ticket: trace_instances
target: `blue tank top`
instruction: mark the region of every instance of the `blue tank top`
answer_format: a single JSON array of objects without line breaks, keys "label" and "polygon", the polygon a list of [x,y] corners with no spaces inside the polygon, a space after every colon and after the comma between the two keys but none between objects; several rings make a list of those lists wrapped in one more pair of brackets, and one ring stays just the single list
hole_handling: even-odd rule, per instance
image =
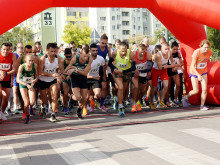
[{"label": "blue tank top", "polygon": [[107,44],[104,51],[101,50],[100,45],[96,45],[98,46],[98,55],[102,56],[105,60],[108,53],[108,48]]}]

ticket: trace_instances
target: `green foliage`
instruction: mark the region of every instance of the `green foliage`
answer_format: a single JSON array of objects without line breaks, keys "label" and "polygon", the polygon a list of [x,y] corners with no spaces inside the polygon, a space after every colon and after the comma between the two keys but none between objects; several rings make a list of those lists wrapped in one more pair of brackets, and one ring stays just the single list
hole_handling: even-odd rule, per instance
[{"label": "green foliage", "polygon": [[92,32],[92,29],[90,28],[85,24],[81,24],[81,27],[79,27],[79,24],[74,24],[74,25],[71,23],[67,24],[64,28],[63,33],[64,31],[64,36],[63,34],[62,38],[65,43],[71,43],[69,42],[74,41],[76,45],[76,46],[86,44],[90,44],[90,43],[92,39],[91,40],[90,36]]},{"label": "green foliage", "polygon": [[220,31],[216,29],[209,27],[207,27],[207,37],[210,42],[211,45],[210,46],[211,48],[217,50],[215,49],[220,50],[220,43],[219,45],[220,41]]},{"label": "green foliage", "polygon": [[23,45],[30,44],[32,45],[34,43],[33,36],[34,38],[32,31],[30,29],[26,29],[26,27],[14,27],[14,28],[5,33],[1,35],[0,36],[0,45],[5,42],[10,42],[12,43],[14,48],[15,48],[18,42],[22,42],[25,44]]},{"label": "green foliage", "polygon": [[[161,27],[161,28],[154,32],[155,37],[158,39],[164,36],[165,36],[165,27]],[[169,41],[172,41],[177,40],[173,34],[169,31]]]}]

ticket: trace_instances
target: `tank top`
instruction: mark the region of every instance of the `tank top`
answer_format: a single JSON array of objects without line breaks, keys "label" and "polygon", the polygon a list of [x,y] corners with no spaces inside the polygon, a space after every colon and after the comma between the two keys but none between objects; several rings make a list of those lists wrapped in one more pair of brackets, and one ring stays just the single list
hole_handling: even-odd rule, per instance
[{"label": "tank top", "polygon": [[[138,51],[136,51],[135,58],[134,59],[136,64],[136,68],[140,71],[142,70],[146,70],[148,66],[147,63],[147,53],[146,51],[143,59],[144,60],[140,60],[138,57]],[[142,77],[146,77],[147,75],[147,73],[140,73],[139,76]]]},{"label": "tank top", "polygon": [[32,70],[31,71],[27,71],[26,68],[25,64],[22,64],[23,70],[21,76],[21,80],[26,83],[31,83],[33,79],[34,81],[35,78],[35,68],[33,63],[32,68]]},{"label": "tank top", "polygon": [[[170,60],[170,50],[168,53],[168,58],[165,59],[163,56],[162,52],[160,50],[159,52],[160,56],[161,54],[162,66],[166,66],[168,63],[169,58]],[[159,70],[157,62],[154,62],[153,67],[154,68],[158,70]]]},{"label": "tank top", "polygon": [[[58,61],[57,55],[56,57],[55,55],[55,59],[53,63],[50,63],[49,58],[48,60],[48,55],[45,55],[45,62],[43,71],[50,74],[57,73],[56,69],[57,71]],[[46,76],[44,76],[40,75],[39,78],[41,81],[50,82],[51,82],[57,78]]]},{"label": "tank top", "polygon": [[131,67],[130,56],[130,51],[128,48],[127,53],[125,58],[121,58],[120,54],[120,50],[117,50],[116,61],[116,67],[122,70],[126,70],[130,68]]},{"label": "tank top", "polygon": [[[79,53],[76,57],[76,63],[72,65],[74,66],[78,69],[76,70],[84,70],[88,64],[89,62],[89,56],[87,60],[84,64],[81,64],[79,61],[80,55]],[[71,74],[77,75],[81,75],[79,73],[74,72]]]},{"label": "tank top", "polygon": [[[0,70],[7,72],[11,71],[12,69],[13,60],[12,59],[13,53],[10,52],[7,56],[2,56],[2,54],[0,51]],[[10,81],[11,76],[9,75],[8,75],[1,81]]]},{"label": "tank top", "polygon": [[108,46],[106,44],[105,49],[104,51],[101,50],[100,45],[96,45],[98,46],[98,55],[102,56],[105,60],[108,53]]},{"label": "tank top", "polygon": [[99,76],[99,72],[100,66],[104,66],[105,65],[105,61],[101,56],[97,55],[97,58],[93,60],[92,65],[91,63],[91,68],[88,74],[90,76]]}]

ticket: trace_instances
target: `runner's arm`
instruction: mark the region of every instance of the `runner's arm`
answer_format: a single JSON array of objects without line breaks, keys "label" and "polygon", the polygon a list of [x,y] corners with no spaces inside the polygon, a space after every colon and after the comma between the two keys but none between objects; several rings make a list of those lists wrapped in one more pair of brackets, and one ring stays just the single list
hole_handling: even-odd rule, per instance
[{"label": "runner's arm", "polygon": [[78,56],[74,56],[71,60],[69,64],[64,71],[65,75],[69,69],[73,68],[73,66],[76,62],[76,57]]},{"label": "runner's arm", "polygon": [[86,67],[84,70],[76,70],[76,72],[84,76],[87,76],[91,68],[91,65],[93,61],[93,58],[90,56],[88,65]]},{"label": "runner's arm", "polygon": [[35,78],[32,82],[34,85],[38,80],[39,76],[38,71],[38,65],[36,64],[34,64],[35,68]]},{"label": "runner's arm", "polygon": [[22,84],[20,85],[26,86],[26,83],[21,80],[21,75],[23,70],[23,66],[21,64],[18,69],[17,78],[16,79],[17,83]]},{"label": "runner's arm", "polygon": [[11,65],[15,66],[15,68],[13,67],[11,71],[7,72],[7,75],[11,75],[15,73],[16,71],[17,64],[16,63],[16,55],[14,53],[12,57],[13,64]]},{"label": "runner's arm", "polygon": [[197,67],[196,64],[197,57],[196,52],[194,52],[192,57],[192,61],[190,67],[190,69],[198,76],[202,76],[197,72],[196,67]]}]

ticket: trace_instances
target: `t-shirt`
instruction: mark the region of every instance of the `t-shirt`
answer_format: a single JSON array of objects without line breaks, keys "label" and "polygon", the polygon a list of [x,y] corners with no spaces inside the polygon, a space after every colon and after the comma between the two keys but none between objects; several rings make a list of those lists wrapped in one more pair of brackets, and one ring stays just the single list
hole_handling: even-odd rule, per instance
[{"label": "t-shirt", "polygon": [[[12,70],[12,66],[13,62],[12,57],[13,57],[13,53],[10,52],[6,57],[1,55],[3,54],[0,52],[0,70],[5,71],[3,72],[8,72]],[[6,75],[2,81],[10,81],[11,76],[9,75],[7,75],[7,77]]]},{"label": "t-shirt", "polygon": [[94,60],[93,61],[91,65],[91,68],[88,74],[88,76],[99,76],[99,70],[100,66],[104,66],[105,65],[105,61],[104,58],[103,58],[99,55],[96,56],[98,57]]},{"label": "t-shirt", "polygon": [[[207,65],[210,60],[210,56],[212,55],[212,51],[209,49],[208,51],[205,55],[201,53],[201,49],[199,48],[200,49],[196,49],[193,54],[193,55],[191,56],[196,57],[196,63],[194,67],[195,67],[197,72],[201,75],[205,73],[207,73]],[[196,73],[194,73],[192,69],[190,69],[190,73],[196,75]]]}]

